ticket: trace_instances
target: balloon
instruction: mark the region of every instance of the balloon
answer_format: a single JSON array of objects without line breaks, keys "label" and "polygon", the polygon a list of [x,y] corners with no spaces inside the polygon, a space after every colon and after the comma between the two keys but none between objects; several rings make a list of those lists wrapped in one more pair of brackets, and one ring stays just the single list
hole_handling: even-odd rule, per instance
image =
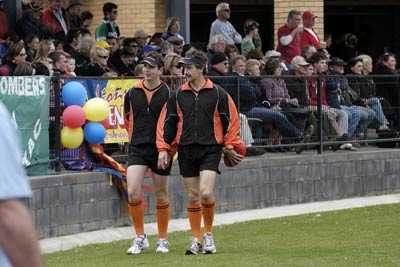
[{"label": "balloon", "polygon": [[88,143],[93,144],[99,144],[104,143],[104,140],[106,133],[104,126],[100,123],[94,122],[90,122],[86,124],[84,128],[85,139],[86,139]]},{"label": "balloon", "polygon": [[64,127],[61,131],[61,142],[63,146],[70,149],[79,147],[82,143],[84,137],[82,128],[74,128]]},{"label": "balloon", "polygon": [[88,120],[96,122],[100,122],[108,118],[109,112],[110,114],[110,109],[109,105],[107,101],[101,98],[93,98],[89,100],[86,103],[83,108],[85,113]]},{"label": "balloon", "polygon": [[62,98],[65,105],[65,106],[69,106],[74,105],[82,106],[85,104],[87,97],[87,93],[85,87],[80,83],[76,81],[70,81],[63,86],[62,93]]},{"label": "balloon", "polygon": [[85,123],[86,119],[84,111],[81,107],[76,105],[74,105],[67,107],[64,111],[62,117],[64,125],[65,125],[71,128],[76,128],[81,126]]},{"label": "balloon", "polygon": [[102,126],[103,125],[105,129],[109,129],[110,128],[110,124],[108,116],[105,120],[101,121]]}]

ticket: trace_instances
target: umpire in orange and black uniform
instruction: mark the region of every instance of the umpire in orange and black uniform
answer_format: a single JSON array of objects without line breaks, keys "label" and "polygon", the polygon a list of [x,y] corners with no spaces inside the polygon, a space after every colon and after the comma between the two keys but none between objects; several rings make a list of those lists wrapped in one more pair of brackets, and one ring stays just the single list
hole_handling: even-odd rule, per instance
[{"label": "umpire in orange and black uniform", "polygon": [[[185,75],[188,81],[176,91],[172,93],[167,105],[165,119],[159,121],[157,128],[157,145],[159,152],[159,166],[163,168],[168,166],[168,160],[175,143],[178,145],[178,162],[183,181],[189,200],[187,210],[193,236],[193,240],[186,251],[186,255],[196,255],[200,253],[215,253],[216,249],[212,233],[215,201],[214,190],[216,176],[223,151],[229,158],[233,166],[241,161],[242,155],[237,154],[233,148],[244,145],[239,136],[239,117],[234,102],[226,91],[205,76],[207,62],[207,58],[204,53],[197,51],[181,61],[185,67]],[[203,217],[205,233],[201,240],[201,223]]]}]

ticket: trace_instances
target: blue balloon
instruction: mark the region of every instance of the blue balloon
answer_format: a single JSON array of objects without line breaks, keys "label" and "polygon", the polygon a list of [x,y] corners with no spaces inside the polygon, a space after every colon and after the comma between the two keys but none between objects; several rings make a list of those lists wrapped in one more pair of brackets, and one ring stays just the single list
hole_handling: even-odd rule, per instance
[{"label": "blue balloon", "polygon": [[87,97],[87,93],[85,88],[80,82],[74,81],[70,81],[63,86],[62,93],[62,98],[65,105],[65,106],[69,106],[74,105],[82,106],[85,104]]},{"label": "blue balloon", "polygon": [[84,128],[84,133],[85,139],[88,143],[93,144],[100,144],[104,143],[104,139],[106,134],[106,131],[104,127],[101,123],[95,122],[89,122],[88,124],[87,122]]}]

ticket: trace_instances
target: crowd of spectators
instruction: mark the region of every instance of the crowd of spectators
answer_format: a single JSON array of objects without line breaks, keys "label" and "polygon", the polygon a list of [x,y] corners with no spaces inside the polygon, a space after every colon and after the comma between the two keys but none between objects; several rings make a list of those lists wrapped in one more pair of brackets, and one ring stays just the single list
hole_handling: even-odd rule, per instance
[{"label": "crowd of spectators", "polygon": [[[307,141],[316,132],[315,118],[319,102],[322,106],[322,115],[327,123],[323,127],[324,137],[344,141],[359,138],[369,126],[381,131],[400,128],[398,108],[400,99],[395,54],[384,53],[375,64],[370,56],[358,54],[354,47],[355,35],[347,35],[343,47],[330,48],[331,40],[322,41],[314,29],[317,18],[311,11],[290,11],[286,23],[277,32],[277,49],[264,52],[259,31],[259,23],[250,18],[243,25],[243,37],[230,22],[230,7],[228,3],[221,3],[216,6],[216,19],[211,25],[208,46],[204,49],[208,59],[208,76],[231,94],[240,112],[242,134],[248,146],[255,142],[255,135],[277,135],[272,144]],[[165,32],[147,33],[141,28],[128,37],[122,36],[118,23],[118,6],[110,2],[103,5],[104,18],[92,33],[93,13],[82,10],[82,3],[78,0],[70,0],[68,5],[63,7],[60,0],[49,0],[48,6],[42,7],[33,0],[23,0],[22,15],[12,33],[8,31],[7,20],[0,0],[0,76],[21,75],[58,75],[64,77],[86,76],[91,77],[103,76],[112,77],[143,76],[142,58],[148,53],[158,52],[163,56],[165,80],[174,91],[184,81],[184,70],[180,59],[196,50],[202,50],[188,43],[180,33],[180,20],[176,17],[167,18]],[[345,143],[337,148],[354,149],[351,144]],[[369,74],[386,74],[373,80]],[[253,130],[261,125],[262,133]],[[318,101],[318,89],[322,97]],[[344,55],[342,59],[336,55]]]}]

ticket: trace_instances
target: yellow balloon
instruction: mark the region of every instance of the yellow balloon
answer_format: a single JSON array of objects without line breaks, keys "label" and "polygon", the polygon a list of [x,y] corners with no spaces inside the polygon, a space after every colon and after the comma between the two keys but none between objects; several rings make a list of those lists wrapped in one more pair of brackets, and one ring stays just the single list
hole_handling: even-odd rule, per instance
[{"label": "yellow balloon", "polygon": [[64,128],[61,131],[61,142],[64,147],[67,148],[71,149],[79,147],[82,143],[84,138],[84,133],[81,127],[77,128],[62,127]]},{"label": "yellow balloon", "polygon": [[89,100],[88,100],[84,106],[83,109],[85,113],[87,119],[94,122],[100,122],[104,120],[108,117],[110,112],[110,108],[108,102],[105,100],[101,98],[93,98]]}]

